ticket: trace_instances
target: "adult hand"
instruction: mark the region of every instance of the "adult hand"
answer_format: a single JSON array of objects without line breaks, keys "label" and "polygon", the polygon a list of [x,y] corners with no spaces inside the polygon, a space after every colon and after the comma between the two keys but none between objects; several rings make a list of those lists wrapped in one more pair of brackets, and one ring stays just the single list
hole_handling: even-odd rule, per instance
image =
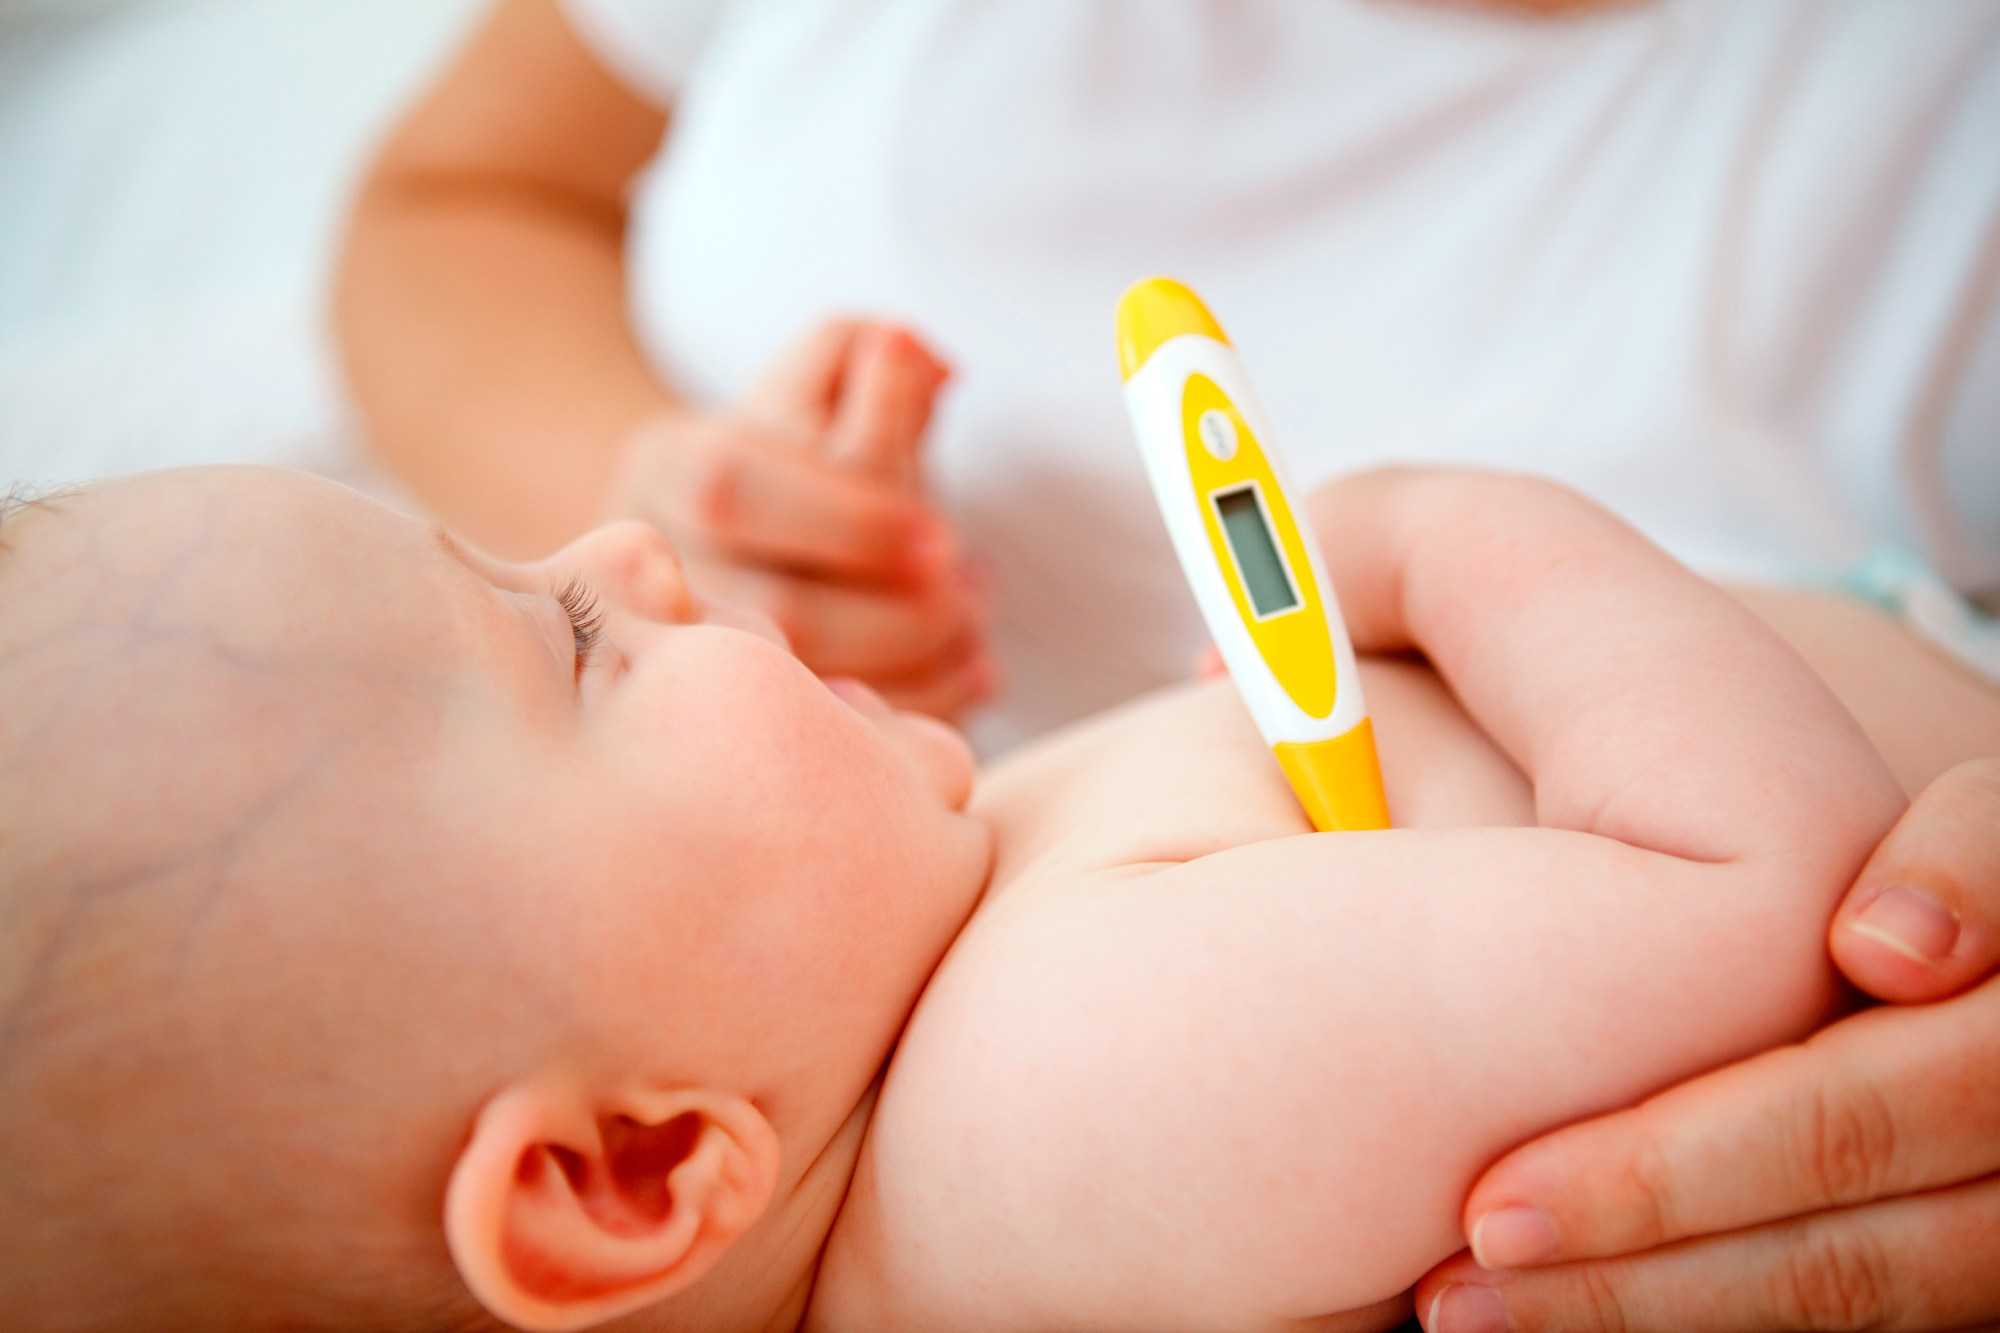
[{"label": "adult hand", "polygon": [[2000,1319],[2000,880],[2000,759],[1980,759],[1950,770],[1927,788],[1876,851],[1832,920],[1829,947],[1839,967],[1864,991],[1906,1007],[1873,1008],[1830,1026],[1810,1039],[1691,1081],[1635,1108],[1555,1132],[1504,1157],[1474,1187],[1463,1215],[1472,1250],[1445,1263],[1419,1283],[1416,1306],[1429,1333],[1484,1333],[1488,1330],[1716,1331],[1965,1328]]},{"label": "adult hand", "polygon": [[962,564],[952,529],[921,495],[919,446],[949,369],[905,329],[869,321],[832,319],[781,356],[745,398],[720,413],[680,411],[647,424],[628,441],[612,494],[612,513],[654,521],[677,542],[694,586],[704,594],[762,611],[778,623],[803,661],[821,675],[861,678],[896,705],[950,718],[990,692],[994,674],[985,650],[983,598]]}]

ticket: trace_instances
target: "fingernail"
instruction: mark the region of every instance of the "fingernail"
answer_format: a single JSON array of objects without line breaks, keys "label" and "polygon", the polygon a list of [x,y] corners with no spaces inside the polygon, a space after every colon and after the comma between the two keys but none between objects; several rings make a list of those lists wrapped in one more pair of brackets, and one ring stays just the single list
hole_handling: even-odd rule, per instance
[{"label": "fingernail", "polygon": [[1478,1266],[1489,1270],[1506,1269],[1531,1265],[1553,1257],[1557,1249],[1557,1237],[1552,1219],[1541,1209],[1524,1206],[1510,1206],[1484,1214],[1475,1222],[1470,1235],[1470,1247]]},{"label": "fingernail", "polygon": [[1848,929],[1917,962],[1929,965],[1940,961],[1951,953],[1961,928],[1957,917],[1926,894],[1900,886],[1893,886],[1879,895],[1860,915],[1849,923]]},{"label": "fingernail", "polygon": [[1433,1300],[1424,1323],[1427,1333],[1506,1333],[1507,1323],[1504,1301],[1499,1292],[1487,1287],[1452,1285],[1443,1289]]}]

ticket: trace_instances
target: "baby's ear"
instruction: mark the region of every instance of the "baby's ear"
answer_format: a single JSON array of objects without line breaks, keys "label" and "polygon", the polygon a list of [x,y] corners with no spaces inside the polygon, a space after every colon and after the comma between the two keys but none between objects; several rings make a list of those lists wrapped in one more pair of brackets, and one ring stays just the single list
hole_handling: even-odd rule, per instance
[{"label": "baby's ear", "polygon": [[693,1284],[763,1215],[775,1187],[780,1155],[778,1138],[763,1113],[741,1096],[707,1090],[625,1089],[606,1097],[574,1080],[552,1077],[512,1085],[494,1097],[479,1114],[448,1182],[444,1218],[447,1242],[463,1281],[495,1317],[525,1330],[579,1330],[651,1304]]}]

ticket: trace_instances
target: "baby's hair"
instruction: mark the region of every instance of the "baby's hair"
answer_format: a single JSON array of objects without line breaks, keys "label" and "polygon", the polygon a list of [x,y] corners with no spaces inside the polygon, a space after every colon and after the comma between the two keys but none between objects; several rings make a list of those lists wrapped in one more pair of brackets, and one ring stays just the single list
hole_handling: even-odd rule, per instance
[{"label": "baby's hair", "polygon": [[50,506],[70,492],[38,492],[22,483],[15,483],[0,492],[0,556],[4,556],[10,549],[6,531],[11,519],[26,510]]},{"label": "baby's hair", "polygon": [[0,493],[0,553],[4,553],[7,549],[4,537],[4,531],[10,518],[19,510],[33,502],[22,486],[15,485]]}]

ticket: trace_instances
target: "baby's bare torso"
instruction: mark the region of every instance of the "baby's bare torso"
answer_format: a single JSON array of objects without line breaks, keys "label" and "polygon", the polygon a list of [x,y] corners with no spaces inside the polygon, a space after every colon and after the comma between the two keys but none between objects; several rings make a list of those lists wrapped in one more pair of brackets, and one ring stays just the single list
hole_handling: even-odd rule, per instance
[{"label": "baby's bare torso", "polygon": [[[1070,1216],[1052,1199],[1033,1243],[979,1275],[963,1238],[985,1232],[999,1242],[987,1257],[1012,1248],[1024,1204],[1001,1190],[977,1193],[910,1188],[935,1137],[957,1112],[932,1096],[997,1045],[1016,1050],[1046,1043],[1117,1043],[1131,1016],[1172,999],[1135,992],[1075,1017],[1062,1033],[1032,1030],[1042,1016],[1008,999],[1036,986],[1038,973],[1057,961],[1035,943],[1053,932],[1092,956],[1118,951],[1117,926],[1092,913],[1092,897],[1106,887],[1231,848],[1310,833],[1309,824],[1229,683],[1219,680],[1160,692],[1054,736],[993,768],[982,781],[973,804],[996,832],[996,863],[987,894],[921,1003],[889,1072],[847,1209],[833,1238],[815,1297],[815,1327],[1116,1327],[1129,1323],[1100,1288],[1080,1306],[1059,1253],[1085,1264],[1117,1216]],[[1532,794],[1518,771],[1466,717],[1428,668],[1391,661],[1365,664],[1365,684],[1381,743],[1386,782],[1398,826],[1515,825],[1532,822]],[[1248,1327],[1268,1322],[1224,1302],[1207,1311],[1190,1308],[1188,1326]],[[1394,1306],[1314,1323],[1319,1327],[1385,1327],[1402,1317]],[[1213,1057],[1195,1043],[1158,1061],[1163,1074],[1183,1062],[1191,1075]],[[1019,1079],[1071,1078],[1078,1065],[1017,1070]],[[935,1223],[948,1214],[955,1239],[945,1241]],[[1062,1095],[1096,1096],[1086,1080]]]}]

